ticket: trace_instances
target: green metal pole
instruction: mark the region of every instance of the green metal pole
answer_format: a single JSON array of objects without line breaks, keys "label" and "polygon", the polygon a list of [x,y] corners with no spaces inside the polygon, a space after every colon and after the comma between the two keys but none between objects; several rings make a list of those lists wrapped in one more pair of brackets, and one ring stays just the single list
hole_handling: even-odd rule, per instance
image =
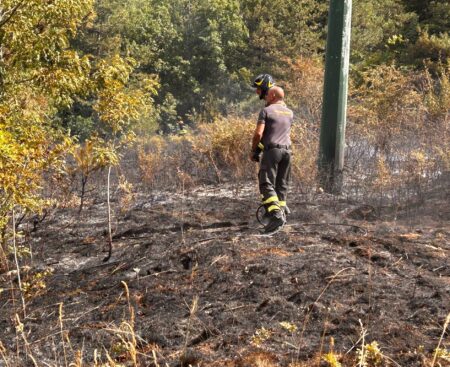
[{"label": "green metal pole", "polygon": [[321,123],[319,157],[318,161],[321,185],[328,192],[341,192],[342,186],[344,159],[345,135],[348,83],[351,25],[351,18],[352,0],[330,0],[326,54],[325,76],[323,98],[322,119]]}]

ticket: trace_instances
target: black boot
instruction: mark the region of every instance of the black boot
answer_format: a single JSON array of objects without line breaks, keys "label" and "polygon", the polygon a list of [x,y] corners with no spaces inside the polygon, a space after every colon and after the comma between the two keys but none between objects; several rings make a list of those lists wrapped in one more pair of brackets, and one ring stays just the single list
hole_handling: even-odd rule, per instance
[{"label": "black boot", "polygon": [[276,231],[285,224],[285,219],[283,214],[281,210],[275,210],[271,212],[271,215],[269,223],[265,226],[265,228],[264,232],[267,233],[271,233]]}]

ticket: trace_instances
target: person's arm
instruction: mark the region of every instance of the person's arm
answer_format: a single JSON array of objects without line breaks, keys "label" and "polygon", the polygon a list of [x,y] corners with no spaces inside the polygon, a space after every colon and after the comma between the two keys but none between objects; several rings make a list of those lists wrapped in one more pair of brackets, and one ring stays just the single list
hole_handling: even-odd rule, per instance
[{"label": "person's arm", "polygon": [[[258,145],[260,144],[263,134],[265,126],[264,122],[260,121],[258,121],[256,128],[253,135],[252,142],[252,147],[250,155],[250,159],[253,161],[258,161],[259,159],[260,158],[256,159],[255,156],[256,155],[258,149]],[[259,153],[261,150],[260,148]]]},{"label": "person's arm", "polygon": [[254,132],[253,138],[252,141],[252,152],[256,151],[257,148],[262,138],[265,127],[265,124],[260,122],[259,121]]}]

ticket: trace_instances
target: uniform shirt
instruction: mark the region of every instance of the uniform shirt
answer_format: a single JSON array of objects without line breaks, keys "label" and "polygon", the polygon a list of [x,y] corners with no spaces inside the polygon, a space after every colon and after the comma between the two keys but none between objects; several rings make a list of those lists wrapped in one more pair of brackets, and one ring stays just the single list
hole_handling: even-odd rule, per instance
[{"label": "uniform shirt", "polygon": [[293,112],[283,103],[275,103],[263,108],[260,113],[258,119],[258,123],[263,123],[265,126],[262,139],[262,143],[266,146],[270,144],[291,145],[290,131],[293,120]]}]

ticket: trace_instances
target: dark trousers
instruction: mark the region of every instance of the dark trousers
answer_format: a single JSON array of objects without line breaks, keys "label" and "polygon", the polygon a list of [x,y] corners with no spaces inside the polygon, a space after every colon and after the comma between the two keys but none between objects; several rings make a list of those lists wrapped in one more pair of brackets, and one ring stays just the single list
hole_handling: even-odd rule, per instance
[{"label": "dark trousers", "polygon": [[290,182],[291,170],[291,150],[282,148],[274,148],[269,150],[265,150],[263,153],[260,169],[258,176],[259,180],[259,187],[263,202],[265,203],[269,212],[277,208],[275,207],[285,206],[289,182]]}]

